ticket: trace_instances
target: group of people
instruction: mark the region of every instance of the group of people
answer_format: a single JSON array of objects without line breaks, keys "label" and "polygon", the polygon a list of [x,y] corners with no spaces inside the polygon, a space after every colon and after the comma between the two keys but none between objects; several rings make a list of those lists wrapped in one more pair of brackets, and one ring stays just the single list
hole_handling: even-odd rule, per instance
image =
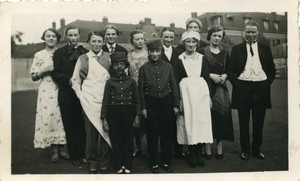
[{"label": "group of people", "polygon": [[[56,49],[56,43],[60,41],[61,36],[57,30],[50,28],[44,31],[42,38],[45,42],[45,49],[35,54],[30,73],[33,81],[41,80],[38,93],[34,144],[35,148],[52,147],[51,162],[58,163],[61,159],[70,160],[72,164],[78,166],[86,162],[88,163],[89,173],[107,172],[112,158],[116,173],[131,173],[133,166],[133,157],[142,155],[141,133],[146,132],[147,144],[147,153],[150,158],[150,170],[154,173],[159,173],[159,167],[168,172],[172,172],[172,163],[173,151],[177,157],[188,156],[188,163],[192,168],[205,166],[205,159],[213,159],[211,145],[216,139],[216,159],[223,159],[223,141],[234,141],[231,108],[238,110],[240,130],[240,142],[242,150],[240,156],[241,160],[248,160],[251,152],[254,158],[265,159],[260,149],[262,144],[262,132],[266,109],[271,108],[270,93],[270,86],[275,77],[275,68],[270,48],[266,45],[257,42],[259,31],[259,25],[254,21],[250,21],[245,24],[245,42],[232,47],[231,55],[220,46],[225,35],[225,29],[220,25],[213,25],[208,31],[207,38],[208,44],[201,40],[200,35],[202,24],[198,18],[189,18],[186,23],[186,31],[182,34],[181,43],[175,48],[173,44],[176,34],[172,28],[167,27],[162,29],[160,39],[151,39],[146,41],[144,32],[139,29],[131,31],[129,39],[133,48],[130,52],[116,42],[119,33],[115,25],[108,25],[103,31],[93,31],[88,34],[87,42],[89,46],[89,50],[78,44],[80,36],[80,30],[76,27],[68,27],[65,32],[65,36],[68,42],[64,47]],[[250,147],[249,123],[250,112],[252,112],[253,132],[253,141]],[[226,80],[229,79],[233,87],[231,107]],[[158,152],[158,143],[160,143],[161,153],[160,162]],[[184,147],[189,149],[187,156]],[[134,151],[134,141],[137,149]]]}]

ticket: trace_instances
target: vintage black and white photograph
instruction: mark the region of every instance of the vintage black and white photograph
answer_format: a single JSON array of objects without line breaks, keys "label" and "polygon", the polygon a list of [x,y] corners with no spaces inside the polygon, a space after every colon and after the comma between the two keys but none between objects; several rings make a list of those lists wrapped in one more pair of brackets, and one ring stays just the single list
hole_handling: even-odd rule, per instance
[{"label": "vintage black and white photograph", "polygon": [[250,2],[232,8],[224,2],[167,1],[154,3],[153,2],[125,2],[76,3],[60,4],[44,3],[34,4],[36,8],[24,4],[28,11],[21,8],[21,4],[7,6],[15,10],[6,10],[6,40],[11,39],[6,45],[8,59],[6,65],[10,66],[10,71],[4,76],[10,78],[3,83],[8,86],[5,95],[11,104],[5,103],[10,111],[2,123],[5,128],[1,142],[10,146],[4,162],[10,164],[0,168],[5,168],[8,180],[24,177],[30,180],[42,175],[53,179],[62,174],[76,180],[78,175],[93,178],[118,179],[117,174],[123,179],[133,175],[135,179],[154,176],[158,178],[171,179],[202,178],[222,180],[251,179],[259,178],[263,179],[296,180],[300,178],[295,171],[299,157],[299,135],[295,137],[299,110],[298,69],[298,35],[290,36],[292,28],[298,29],[295,20],[295,10],[284,3],[277,4],[277,8],[269,8],[266,2],[261,4]]}]

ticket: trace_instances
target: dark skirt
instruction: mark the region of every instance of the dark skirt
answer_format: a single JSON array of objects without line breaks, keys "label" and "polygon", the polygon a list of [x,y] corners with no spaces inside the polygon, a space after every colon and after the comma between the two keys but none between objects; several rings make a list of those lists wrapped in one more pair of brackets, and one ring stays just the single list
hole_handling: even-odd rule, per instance
[{"label": "dark skirt", "polygon": [[229,141],[233,142],[234,141],[233,126],[231,111],[230,110],[228,115],[222,115],[219,113],[213,110],[211,110],[212,119],[213,137],[217,142],[222,141]]}]

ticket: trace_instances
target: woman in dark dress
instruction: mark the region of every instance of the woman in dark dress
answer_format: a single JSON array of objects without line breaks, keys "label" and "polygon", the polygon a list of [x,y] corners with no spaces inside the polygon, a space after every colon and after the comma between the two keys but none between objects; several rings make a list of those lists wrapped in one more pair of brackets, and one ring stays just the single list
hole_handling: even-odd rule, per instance
[{"label": "woman in dark dress", "polygon": [[[218,87],[220,86],[227,90],[226,82],[227,78],[226,69],[227,63],[229,60],[229,53],[223,49],[220,45],[224,37],[225,33],[224,28],[219,25],[213,25],[208,31],[207,40],[211,43],[200,51],[203,53],[208,61],[209,66],[211,91],[211,97],[213,98],[216,93]],[[224,140],[230,141],[234,141],[233,130],[232,117],[230,107],[225,111],[226,113],[224,114],[214,108],[214,104],[211,110],[213,131],[213,137],[217,143],[217,152],[216,159],[223,159],[223,144]],[[210,146],[210,144],[205,144],[205,159],[211,159],[212,157]],[[228,94],[225,96],[229,96]]]}]

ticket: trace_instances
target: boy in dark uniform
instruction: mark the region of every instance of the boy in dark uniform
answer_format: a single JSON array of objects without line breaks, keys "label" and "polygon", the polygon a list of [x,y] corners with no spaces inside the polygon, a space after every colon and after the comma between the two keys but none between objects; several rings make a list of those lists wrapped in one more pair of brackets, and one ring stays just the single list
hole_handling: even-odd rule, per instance
[{"label": "boy in dark uniform", "polygon": [[139,116],[141,113],[140,104],[137,86],[135,80],[125,74],[125,69],[129,67],[129,63],[124,52],[116,52],[110,55],[111,61],[112,75],[110,79],[106,82],[101,113],[101,118],[103,121],[103,127],[105,131],[109,131],[109,133],[112,143],[113,153],[113,157],[114,163],[118,173],[125,173],[130,174],[132,167],[133,137],[133,127],[139,127]]},{"label": "boy in dark uniform", "polygon": [[159,173],[158,164],[158,139],[160,138],[162,158],[162,168],[168,172],[172,172],[171,164],[172,152],[172,127],[174,119],[173,118],[175,113],[179,112],[179,99],[178,90],[172,65],[161,59],[162,44],[159,38],[146,43],[149,55],[149,61],[142,66],[139,71],[139,79],[138,83],[141,96],[142,115],[146,118],[148,118],[148,143],[152,168],[151,169],[153,173]]}]

